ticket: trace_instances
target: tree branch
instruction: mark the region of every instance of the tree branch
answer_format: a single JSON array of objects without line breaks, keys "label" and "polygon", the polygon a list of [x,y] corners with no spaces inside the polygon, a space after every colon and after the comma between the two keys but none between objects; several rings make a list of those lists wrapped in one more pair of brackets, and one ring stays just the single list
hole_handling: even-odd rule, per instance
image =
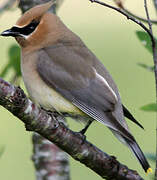
[{"label": "tree branch", "polygon": [[[150,20],[148,9],[147,5],[147,1],[145,0],[144,1],[144,5],[147,18],[148,21],[149,29],[153,37],[154,41],[152,41],[153,58],[154,62],[154,68],[155,66],[154,71],[155,75],[156,87],[156,105],[157,103],[157,54],[156,47],[156,43],[155,39],[153,35],[152,24]],[[157,180],[157,159],[156,157],[156,161],[155,176],[155,180]],[[157,112],[156,114],[156,141],[157,139]],[[156,145],[156,156],[157,154],[157,143]]]},{"label": "tree branch", "polygon": [[[144,5],[146,14],[149,27],[149,29],[152,35],[153,36],[152,25],[149,15],[147,4],[147,0],[144,0]],[[154,38],[155,37],[153,37],[153,38]]]},{"label": "tree branch", "polygon": [[80,133],[74,132],[69,129],[61,122],[57,121],[54,113],[50,116],[47,112],[42,109],[38,107],[27,98],[22,89],[19,88],[12,85],[0,78],[0,104],[21,120],[25,125],[27,130],[31,131],[35,131],[55,144],[70,155],[76,160],[79,161],[94,171],[104,179],[112,180],[116,179],[117,180],[143,180],[137,173],[137,172],[129,169],[124,165],[118,162],[115,157],[106,154],[86,140]]},{"label": "tree branch", "polygon": [[[131,16],[132,16],[137,19],[143,22],[148,23],[148,20],[135,14],[129,10],[125,7],[124,6],[121,0],[114,0],[115,4],[126,13]],[[157,24],[157,21],[155,20],[150,20],[152,24]]]},{"label": "tree branch", "polygon": [[99,4],[114,10],[125,16],[127,19],[132,21],[137,24],[145,30],[149,35],[153,44],[155,44],[155,41],[153,36],[147,27],[140,21],[132,16],[129,16],[128,14],[121,10],[121,8],[118,8],[110,5],[106,3],[102,2],[98,0],[89,0],[90,2]]},{"label": "tree branch", "polygon": [[34,162],[34,163],[36,170],[36,174],[37,180],[69,180],[70,178],[69,161],[68,154],[63,151],[51,142],[48,140],[44,138],[37,133],[34,133],[33,136],[33,149],[34,155],[33,153],[32,159]]},{"label": "tree branch", "polygon": [[[152,24],[150,20],[148,9],[147,4],[147,0],[144,0],[144,5],[147,18],[150,32],[151,32],[152,36],[154,40],[153,42],[152,40],[152,48],[153,54],[154,68],[155,66],[154,70],[156,85],[156,105],[157,103],[157,54],[156,45],[156,41],[154,37],[152,28]],[[155,178],[153,179],[157,180],[157,143],[156,146],[156,163],[155,174]],[[156,114],[156,141],[157,139],[157,112]]]},{"label": "tree branch", "polygon": [[[148,20],[133,13],[124,7],[122,8],[124,12],[125,12],[129,15],[132,16],[137,19],[146,23],[148,23]],[[157,21],[155,20],[150,20],[152,24],[157,24]]]}]

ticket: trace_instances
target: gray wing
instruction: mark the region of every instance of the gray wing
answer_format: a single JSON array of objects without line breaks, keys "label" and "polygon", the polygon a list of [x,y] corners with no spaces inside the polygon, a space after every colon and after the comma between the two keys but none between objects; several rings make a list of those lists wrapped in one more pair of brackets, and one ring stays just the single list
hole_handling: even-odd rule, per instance
[{"label": "gray wing", "polygon": [[[85,113],[94,119],[104,124],[110,128],[116,131],[124,136],[127,136],[127,138],[132,139],[132,137],[128,131],[113,117],[111,116],[111,112],[114,111],[115,106],[117,102],[117,98],[115,93],[105,80],[98,74],[96,72],[91,65],[85,63],[85,61],[77,54],[67,50],[66,48],[61,51],[56,48],[53,53],[53,58],[44,50],[39,51],[39,58],[37,62],[37,70],[42,79],[50,86],[53,88],[73,104]],[[53,48],[50,52],[52,53]]]}]

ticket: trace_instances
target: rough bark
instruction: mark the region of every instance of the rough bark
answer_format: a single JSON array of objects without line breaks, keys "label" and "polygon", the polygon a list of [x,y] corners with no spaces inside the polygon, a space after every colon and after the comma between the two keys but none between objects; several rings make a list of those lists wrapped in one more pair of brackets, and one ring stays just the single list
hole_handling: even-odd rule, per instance
[{"label": "rough bark", "polygon": [[33,153],[32,159],[34,162],[34,163],[36,170],[36,176],[38,180],[62,180],[66,180],[70,179],[69,161],[68,154],[63,151],[51,142],[48,140],[44,138],[37,133],[34,133],[33,138],[33,149],[34,155]]},{"label": "rough bark", "polygon": [[42,109],[38,107],[28,99],[24,93],[21,89],[10,84],[2,79],[0,79],[0,104],[7,109],[22,121],[23,121],[25,125],[27,130],[36,132],[55,144],[61,149],[68,153],[70,155],[76,160],[79,161],[94,171],[104,179],[113,180],[143,180],[136,171],[130,169],[126,166],[117,161],[115,157],[109,155],[103,152],[99,149],[86,140],[80,133],[74,132],[67,128],[62,122],[58,121],[56,117],[56,113],[52,113],[51,115]]}]

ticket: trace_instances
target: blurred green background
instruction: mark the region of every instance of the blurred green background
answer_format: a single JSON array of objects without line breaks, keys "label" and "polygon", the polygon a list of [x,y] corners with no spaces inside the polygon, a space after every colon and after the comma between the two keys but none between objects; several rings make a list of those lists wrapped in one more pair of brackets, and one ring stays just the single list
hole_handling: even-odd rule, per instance
[{"label": "blurred green background", "polygon": [[[65,0],[65,1],[59,10],[58,14],[64,22],[71,30],[79,35],[86,44],[104,64],[111,74],[118,86],[123,102],[130,110],[141,124],[143,124],[145,131],[139,128],[135,125],[127,121],[132,132],[144,153],[155,153],[155,146],[156,142],[155,137],[155,113],[149,113],[140,110],[140,107],[151,102],[155,102],[155,83],[153,73],[147,71],[136,64],[140,62],[152,65],[152,57],[150,53],[143,48],[135,34],[135,30],[141,30],[141,28],[116,12],[99,5],[90,3],[88,0],[81,0],[77,1],[73,0]],[[11,179],[22,180],[35,180],[34,168],[31,159],[32,150],[31,137],[31,133],[25,131],[25,127],[21,122],[2,107],[0,107],[0,147],[4,147],[4,152],[0,158],[0,179],[7,180]],[[137,170],[144,179],[150,179],[151,175],[146,176],[140,165],[130,150],[119,142],[111,133],[107,128],[98,123],[93,123],[87,133],[87,139],[101,149],[109,154],[117,157],[119,161],[125,164],[130,168]],[[94,180],[100,180],[101,178],[90,170],[78,162],[70,159],[71,165],[71,173],[72,179],[79,180],[80,178]],[[14,24],[22,12],[14,7],[12,11],[7,11],[0,16],[0,32],[10,27]],[[1,62],[0,71],[3,70],[8,61],[8,50],[11,45],[16,43],[13,38],[8,38],[0,37],[0,60]],[[125,2],[125,6],[135,13],[144,16],[143,0],[139,0],[138,2],[126,0]],[[70,127],[76,131],[80,130],[83,126],[69,119]],[[156,16],[152,4],[149,4],[151,15],[155,20]],[[14,73],[10,72],[5,80],[8,80]],[[150,160],[153,169],[154,171],[155,164]],[[154,31],[156,31],[156,26],[154,26]],[[20,86],[24,87],[22,82]]]}]

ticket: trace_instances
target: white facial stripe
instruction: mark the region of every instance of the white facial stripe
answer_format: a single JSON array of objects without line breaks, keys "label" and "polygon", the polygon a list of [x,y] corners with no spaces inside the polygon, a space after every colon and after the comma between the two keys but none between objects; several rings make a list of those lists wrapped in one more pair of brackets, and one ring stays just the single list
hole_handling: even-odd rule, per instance
[{"label": "white facial stripe", "polygon": [[25,27],[25,25],[23,26],[14,25],[14,27],[21,28]]},{"label": "white facial stripe", "polygon": [[27,38],[31,35],[24,35],[22,34],[20,35],[26,39],[29,39]]},{"label": "white facial stripe", "polygon": [[[26,39],[28,39],[38,28],[37,26],[36,28],[31,34],[27,35],[24,35],[22,34],[20,35]],[[14,27],[21,28],[25,27],[25,25],[23,26],[14,25]]]},{"label": "white facial stripe", "polygon": [[[114,96],[117,102],[118,100],[117,95],[116,94],[113,90],[109,85],[107,81],[105,80],[107,79],[105,79],[100,75],[96,72],[96,76],[103,81],[108,88]],[[96,71],[96,70],[95,69],[95,71]]]}]

